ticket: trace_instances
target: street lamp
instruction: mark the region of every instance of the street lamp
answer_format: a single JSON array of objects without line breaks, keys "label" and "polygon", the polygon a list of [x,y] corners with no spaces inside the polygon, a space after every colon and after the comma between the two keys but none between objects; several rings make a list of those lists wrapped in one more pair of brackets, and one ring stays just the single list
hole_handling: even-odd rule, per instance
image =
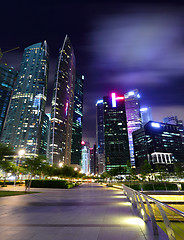
[{"label": "street lamp", "polygon": [[25,150],[24,149],[20,149],[22,150],[19,150],[18,154],[20,158],[25,154]]},{"label": "street lamp", "polygon": [[63,166],[63,162],[59,162],[59,167],[61,168]]},{"label": "street lamp", "polygon": [[14,185],[15,187],[16,185],[16,176],[18,175],[19,171],[18,167],[19,169],[19,164],[21,161],[21,159],[25,153],[25,150],[24,149],[20,149],[18,152],[17,165],[17,173],[15,174]]}]

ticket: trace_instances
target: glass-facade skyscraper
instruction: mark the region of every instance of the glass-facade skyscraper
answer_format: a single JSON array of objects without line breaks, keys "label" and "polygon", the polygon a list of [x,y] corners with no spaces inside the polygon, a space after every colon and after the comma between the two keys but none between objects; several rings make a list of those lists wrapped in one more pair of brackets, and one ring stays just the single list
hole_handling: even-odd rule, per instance
[{"label": "glass-facade skyscraper", "polygon": [[38,152],[42,155],[48,156],[48,148],[50,133],[49,135],[50,127],[50,119],[48,115],[46,114],[44,114],[43,124],[42,127],[41,137],[40,152]]},{"label": "glass-facade skyscraper", "polygon": [[132,166],[135,166],[134,149],[133,145],[133,141],[132,132],[133,132],[138,129],[141,128],[141,122],[140,105],[139,100],[140,96],[137,89],[135,89],[125,94],[125,105],[127,122],[128,132],[129,143],[130,155],[130,161]]},{"label": "glass-facade skyscraper", "polygon": [[179,126],[165,123],[150,121],[141,128],[133,132],[133,136],[135,156],[136,167],[139,168],[143,165],[146,159],[153,167],[159,164],[164,165],[169,165],[173,163],[173,160],[179,162],[184,162],[184,155],[181,134],[180,136]]},{"label": "glass-facade skyscraper", "polygon": [[15,83],[15,85],[11,102],[1,141],[7,144],[11,144],[16,149],[24,148],[27,155],[31,156],[39,153],[40,146],[41,132],[44,115],[47,92],[48,70],[48,49],[46,41],[42,43],[38,43],[30,46],[24,49],[24,52],[19,73]]},{"label": "glass-facade skyscraper", "polygon": [[142,125],[144,125],[148,122],[154,120],[152,118],[152,114],[151,107],[144,107],[140,109],[141,117]]},{"label": "glass-facade skyscraper", "polygon": [[75,58],[73,48],[69,38],[66,34],[62,48],[59,51],[59,55],[56,70],[54,88],[53,93],[51,114],[51,118],[50,141],[50,147],[51,163],[57,164],[62,161],[65,164],[70,165],[71,161],[71,149],[72,131],[73,117],[74,99],[75,75]]},{"label": "glass-facade skyscraper", "polygon": [[12,93],[14,84],[18,73],[11,67],[10,67],[5,64],[0,64],[0,137],[2,132],[6,117]]},{"label": "glass-facade skyscraper", "polygon": [[103,98],[102,100],[98,100],[96,104],[96,133],[97,153],[97,172],[94,173],[96,174],[98,172],[99,174],[104,172],[105,170],[105,154],[104,131],[104,111]]},{"label": "glass-facade skyscraper", "polygon": [[82,130],[83,110],[83,90],[84,80],[84,76],[79,74],[76,74],[75,84],[74,99],[73,117],[72,136],[71,158],[71,164],[74,164],[81,165],[82,151],[82,147],[81,143],[82,139]]},{"label": "glass-facade skyscraper", "polygon": [[123,96],[119,97],[114,93],[112,93],[112,96],[107,96],[103,98],[104,110],[104,128],[105,150],[105,166],[107,171],[113,168],[120,166],[126,165],[128,161],[130,161],[129,145],[128,136],[127,125],[125,107],[125,100]]}]

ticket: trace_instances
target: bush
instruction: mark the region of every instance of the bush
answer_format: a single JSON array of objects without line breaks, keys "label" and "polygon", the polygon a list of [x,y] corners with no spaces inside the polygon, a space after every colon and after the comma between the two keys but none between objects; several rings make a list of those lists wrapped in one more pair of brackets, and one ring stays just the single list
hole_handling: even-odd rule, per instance
[{"label": "bush", "polygon": [[143,191],[153,191],[154,189],[153,184],[151,183],[147,183],[149,184],[142,184],[143,186]]},{"label": "bush", "polygon": [[[6,180],[6,185],[14,185],[14,181],[10,181]],[[22,181],[16,181],[16,184],[22,184]],[[3,185],[4,181],[0,181],[0,185]]]},{"label": "bush", "polygon": [[[31,185],[31,187],[36,188],[59,188],[68,189],[74,187],[74,184],[70,183],[69,183],[65,180],[32,180]],[[27,180],[26,179],[25,184],[27,184]]]},{"label": "bush", "polygon": [[177,184],[170,183],[166,183],[167,190],[178,190]]},{"label": "bush", "polygon": [[140,191],[141,189],[141,185],[139,184],[130,184],[129,187],[135,190]]},{"label": "bush", "polygon": [[165,185],[164,183],[154,183],[154,189],[157,190],[166,190]]}]

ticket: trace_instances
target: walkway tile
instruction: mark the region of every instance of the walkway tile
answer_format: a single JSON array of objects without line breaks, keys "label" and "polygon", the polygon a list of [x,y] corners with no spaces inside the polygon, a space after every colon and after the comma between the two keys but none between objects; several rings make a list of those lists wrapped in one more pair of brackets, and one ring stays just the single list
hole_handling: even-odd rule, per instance
[{"label": "walkway tile", "polygon": [[0,225],[1,239],[6,240],[88,240],[152,240],[153,238],[152,234],[147,225],[139,217],[135,216],[130,203],[120,190],[109,188],[96,184],[84,184],[79,187],[67,190],[49,189],[44,189],[42,193],[28,195],[24,195],[2,198],[0,200],[0,209],[1,213],[0,218]]}]

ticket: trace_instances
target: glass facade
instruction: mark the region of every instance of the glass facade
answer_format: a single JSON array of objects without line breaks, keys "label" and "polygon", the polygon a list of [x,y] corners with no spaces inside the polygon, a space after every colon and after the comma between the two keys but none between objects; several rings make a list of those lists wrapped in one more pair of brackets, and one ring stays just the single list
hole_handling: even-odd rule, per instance
[{"label": "glass facade", "polygon": [[104,109],[103,100],[98,100],[96,104],[96,133],[97,151],[97,164],[95,174],[97,173],[100,174],[104,172],[105,170],[105,150],[104,133]]},{"label": "glass facade", "polygon": [[140,109],[141,117],[142,124],[144,125],[150,121],[154,120],[152,118],[152,112],[150,107],[145,107]]},{"label": "glass facade", "polygon": [[140,105],[139,100],[140,96],[137,89],[136,89],[125,94],[125,105],[127,122],[128,132],[129,143],[130,155],[130,161],[132,166],[135,166],[134,149],[133,145],[133,141],[132,132],[133,132],[138,129],[141,128],[141,122]]},{"label": "glass facade", "polygon": [[[150,121],[140,129],[134,132],[133,133],[134,149],[135,155],[135,159],[136,167],[140,167],[144,162],[144,160],[152,161],[151,160],[151,156],[156,155],[158,158],[163,157],[163,153],[173,154],[172,155],[176,161],[180,162],[184,162],[184,155],[181,135],[180,134],[178,126],[169,124]],[[158,154],[153,154],[153,153],[157,153]]]},{"label": "glass facade", "polygon": [[5,64],[0,64],[0,136],[1,136],[3,128],[5,122],[6,116],[10,102],[11,97],[13,89],[14,84],[18,73],[11,67],[10,67]]},{"label": "glass facade", "polygon": [[75,84],[74,101],[73,118],[72,135],[72,139],[71,158],[71,164],[76,164],[81,165],[82,149],[81,140],[82,142],[82,128],[83,110],[83,92],[84,76],[82,75],[76,74]]},{"label": "glass facade", "polygon": [[12,145],[15,149],[24,148],[27,155],[34,155],[39,153],[41,136],[41,130],[44,116],[46,99],[47,93],[48,69],[48,49],[46,41],[42,43],[38,43],[25,48],[21,65],[20,70],[18,76],[16,80],[12,98],[6,122],[4,130],[2,136],[2,142]]},{"label": "glass facade", "polygon": [[50,125],[50,119],[48,115],[46,114],[44,114],[43,124],[42,126],[41,139],[40,150],[40,154],[43,155],[48,156],[48,151],[49,139],[50,133],[49,135]]},{"label": "glass facade", "polygon": [[81,172],[84,174],[89,174],[90,172],[90,144],[87,142],[83,142],[82,147],[82,167]]},{"label": "glass facade", "polygon": [[130,161],[128,135],[126,117],[124,97],[118,97],[117,98],[115,94],[112,94],[112,97],[107,96],[103,98],[104,110],[104,128],[105,150],[105,166],[107,171],[115,167],[122,166],[127,164],[127,161]]},{"label": "glass facade", "polygon": [[70,40],[68,36],[66,36],[62,47],[59,52],[58,62],[56,70],[54,88],[53,93],[51,114],[51,118],[50,141],[50,147],[51,163],[57,164],[60,162],[64,162],[64,164],[70,165],[71,161],[71,151],[72,129],[73,119],[74,97],[75,75],[75,58],[73,48],[71,44]]}]

